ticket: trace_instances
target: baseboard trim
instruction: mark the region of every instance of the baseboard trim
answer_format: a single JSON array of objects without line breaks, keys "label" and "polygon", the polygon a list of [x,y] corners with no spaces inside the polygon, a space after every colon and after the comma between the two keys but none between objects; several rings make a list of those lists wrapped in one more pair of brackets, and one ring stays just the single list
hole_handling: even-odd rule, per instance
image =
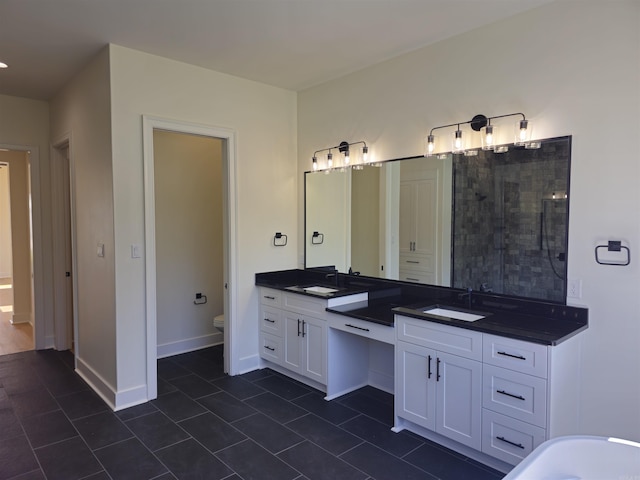
[{"label": "baseboard trim", "polygon": [[371,386],[387,393],[394,394],[394,377],[385,373],[373,370],[369,370],[368,383]]},{"label": "baseboard trim", "polygon": [[162,358],[193,351],[205,348],[223,343],[224,339],[223,334],[219,332],[206,335],[177,341],[163,344],[157,346],[157,358]]},{"label": "baseboard trim", "polygon": [[83,379],[108,405],[113,410],[115,410],[116,402],[116,390],[106,381],[88,364],[81,358],[76,357],[76,371]]},{"label": "baseboard trim", "polygon": [[118,411],[141,404],[145,403],[149,400],[147,394],[147,385],[145,384],[122,391],[117,392],[114,411]]},{"label": "baseboard trim", "polygon": [[14,313],[11,319],[11,324],[16,324],[29,323],[33,324],[32,321],[32,317],[30,312],[25,312],[21,313]]},{"label": "baseboard trim", "polygon": [[240,359],[237,366],[237,370],[238,374],[242,374],[250,372],[261,368],[261,360],[258,354],[254,354],[256,355],[251,355]]}]

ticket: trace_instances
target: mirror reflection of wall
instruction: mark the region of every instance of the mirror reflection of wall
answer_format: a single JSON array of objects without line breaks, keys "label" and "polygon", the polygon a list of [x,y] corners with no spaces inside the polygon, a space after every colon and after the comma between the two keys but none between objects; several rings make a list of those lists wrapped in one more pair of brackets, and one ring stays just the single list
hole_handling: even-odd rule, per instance
[{"label": "mirror reflection of wall", "polygon": [[[568,192],[571,137],[542,140],[540,149],[509,148],[508,152],[500,154],[481,151],[475,156],[414,157],[383,162],[379,168],[366,166],[361,170],[306,173],[305,178],[305,267],[335,265],[340,272],[359,271],[362,275],[454,287],[492,290],[496,293],[541,299],[564,303],[566,296],[566,268],[568,213]],[[311,245],[314,230],[325,234],[323,245]]]},{"label": "mirror reflection of wall", "polygon": [[379,276],[378,266],[380,261],[380,223],[381,219],[380,210],[380,168],[369,167],[358,170],[352,170],[351,208],[351,264],[352,270],[367,276]]}]

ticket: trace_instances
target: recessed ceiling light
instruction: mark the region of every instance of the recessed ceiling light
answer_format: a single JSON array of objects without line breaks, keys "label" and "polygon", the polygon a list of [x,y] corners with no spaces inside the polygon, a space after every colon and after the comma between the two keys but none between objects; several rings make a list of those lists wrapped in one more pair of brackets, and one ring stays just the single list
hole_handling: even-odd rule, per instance
[{"label": "recessed ceiling light", "polygon": [[7,64],[0,61],[0,68],[8,68],[8,65]]}]

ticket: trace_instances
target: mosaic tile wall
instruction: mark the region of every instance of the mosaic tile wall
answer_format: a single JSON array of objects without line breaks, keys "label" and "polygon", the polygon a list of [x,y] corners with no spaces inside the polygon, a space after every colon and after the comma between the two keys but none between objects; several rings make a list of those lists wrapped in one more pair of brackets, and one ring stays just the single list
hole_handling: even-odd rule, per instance
[{"label": "mosaic tile wall", "polygon": [[568,176],[570,152],[570,138],[546,140],[540,149],[530,150],[511,147],[507,153],[499,154],[480,151],[478,156],[454,155],[453,261],[452,282],[454,287],[480,290],[482,286],[498,293],[564,302],[566,297],[566,245],[568,218]]}]

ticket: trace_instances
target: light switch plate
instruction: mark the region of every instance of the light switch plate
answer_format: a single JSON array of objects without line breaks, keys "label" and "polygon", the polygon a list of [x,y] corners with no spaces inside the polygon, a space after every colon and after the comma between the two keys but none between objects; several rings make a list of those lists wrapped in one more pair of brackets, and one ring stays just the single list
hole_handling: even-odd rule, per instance
[{"label": "light switch plate", "polygon": [[100,257],[104,257],[105,255],[105,251],[104,244],[102,243],[98,243],[97,248],[97,256]]},{"label": "light switch plate", "polygon": [[141,252],[140,245],[136,244],[132,244],[131,247],[131,258],[141,258]]}]

